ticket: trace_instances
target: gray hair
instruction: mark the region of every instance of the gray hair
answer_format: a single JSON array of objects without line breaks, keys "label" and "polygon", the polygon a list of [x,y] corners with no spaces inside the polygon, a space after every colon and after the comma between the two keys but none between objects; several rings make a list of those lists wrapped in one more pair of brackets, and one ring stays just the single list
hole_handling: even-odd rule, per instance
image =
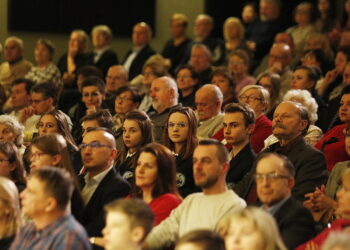
[{"label": "gray hair", "polygon": [[16,139],[15,143],[17,147],[19,147],[23,144],[24,130],[24,126],[18,122],[18,121],[14,116],[8,115],[0,115],[0,124],[4,124],[12,129]]},{"label": "gray hair", "polygon": [[299,90],[290,90],[284,95],[283,100],[284,101],[290,101],[297,102],[303,105],[308,111],[309,119],[311,124],[313,124],[317,121],[318,117],[317,112],[318,108],[318,104],[312,96],[309,91],[305,90],[301,90],[297,89]]},{"label": "gray hair", "polygon": [[11,41],[15,41],[17,43],[21,50],[24,50],[24,45],[23,40],[18,37],[14,36],[10,36],[12,37],[9,37],[5,40],[4,45],[6,48],[6,44]]},{"label": "gray hair", "polygon": [[223,101],[223,94],[220,89],[220,88],[213,84],[206,84],[204,85],[199,89],[196,91],[204,90],[202,89],[207,89],[216,100],[220,101],[221,105],[220,106],[222,105]]},{"label": "gray hair", "polygon": [[91,34],[102,32],[108,40],[112,40],[113,36],[113,34],[110,28],[106,25],[97,25],[93,27]]}]

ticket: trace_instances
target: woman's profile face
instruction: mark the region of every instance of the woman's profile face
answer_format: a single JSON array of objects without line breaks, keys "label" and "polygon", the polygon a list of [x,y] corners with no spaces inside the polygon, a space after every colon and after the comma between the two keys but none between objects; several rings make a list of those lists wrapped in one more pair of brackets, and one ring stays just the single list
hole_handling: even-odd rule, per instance
[{"label": "woman's profile face", "polygon": [[[8,157],[4,154],[0,152],[0,176],[6,177],[10,179],[12,179],[12,172],[15,168],[15,164],[14,163],[10,163]],[[0,201],[1,203],[1,198]]]},{"label": "woman's profile face", "polygon": [[5,124],[0,123],[0,141],[4,141],[11,142],[15,143],[16,137],[15,139],[15,135],[13,129],[9,126]]},{"label": "woman's profile face", "polygon": [[238,221],[236,221],[230,225],[227,235],[225,237],[225,242],[226,250],[244,249],[245,250],[264,250],[266,248],[263,236],[255,227],[251,222],[245,219],[241,219]]},{"label": "woman's profile face", "polygon": [[30,166],[31,169],[38,169],[42,168],[46,166],[56,166],[58,163],[54,156],[47,154],[42,151],[34,145],[31,146],[30,163],[31,163]]},{"label": "woman's profile face", "polygon": [[40,136],[43,135],[54,133],[58,133],[58,127],[56,119],[51,115],[49,114],[42,116],[38,124],[38,132]]},{"label": "woman's profile face", "polygon": [[174,143],[185,143],[189,135],[189,121],[186,115],[178,112],[174,112],[176,113],[171,114],[168,120],[168,135],[170,140]]}]

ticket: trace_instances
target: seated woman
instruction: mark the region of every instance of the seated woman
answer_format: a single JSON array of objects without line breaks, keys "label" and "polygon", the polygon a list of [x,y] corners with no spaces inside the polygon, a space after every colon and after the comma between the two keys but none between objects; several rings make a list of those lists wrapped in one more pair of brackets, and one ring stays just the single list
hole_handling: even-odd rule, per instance
[{"label": "seated woman", "polygon": [[153,127],[152,123],[150,119],[144,112],[137,110],[133,110],[126,114],[122,129],[123,133],[123,144],[122,148],[117,157],[116,163],[115,165],[117,170],[123,178],[127,180],[132,184],[134,177],[134,170],[135,172],[134,164],[135,158],[140,148],[149,143],[153,142]]},{"label": "seated woman", "polygon": [[[314,125],[317,120],[318,115],[317,114],[317,108],[318,108],[317,104],[315,100],[307,90],[289,90],[285,95],[283,99],[283,101],[292,101],[297,102],[301,104],[308,110],[310,123],[307,133],[304,137],[305,141],[311,145],[315,145],[321,138],[323,134],[321,129],[318,127]],[[274,135],[270,135],[264,142],[264,144],[265,148],[277,142],[278,140]]]},{"label": "seated woman", "polygon": [[249,75],[250,64],[250,60],[249,56],[246,51],[239,49],[235,51],[234,51],[229,55],[228,60],[228,68],[231,73],[233,78],[236,83],[235,91],[238,93],[246,86],[251,84],[255,84],[256,80],[255,78]]},{"label": "seated woman", "polygon": [[[327,237],[331,232],[338,231],[345,231],[349,232],[350,228],[350,169],[346,169],[342,175],[342,185],[341,189],[337,193],[338,205],[335,212],[336,216],[336,220],[329,226],[319,234],[309,241],[299,246],[296,250],[311,249],[318,249],[315,247],[321,247],[323,243]],[[309,248],[313,246],[315,248]]]},{"label": "seated woman", "polygon": [[168,217],[171,211],[181,203],[181,199],[176,186],[176,171],[175,160],[169,149],[162,145],[157,143],[150,143],[141,149],[136,161],[135,162],[135,184],[133,187],[133,197],[138,197],[144,200],[150,207],[155,217],[155,225],[158,225],[163,220]]},{"label": "seated woman", "polygon": [[61,112],[56,110],[51,111],[43,114],[40,118],[38,124],[38,135],[40,136],[55,133],[60,134],[64,138],[67,143],[68,150],[70,155],[75,172],[78,174],[82,165],[81,156],[78,147],[75,142],[72,135],[69,130],[69,126],[65,116]]},{"label": "seated woman", "polygon": [[265,114],[269,107],[270,99],[269,92],[264,88],[260,86],[256,85],[248,85],[242,89],[240,93],[238,98],[240,103],[244,103],[248,104],[250,108],[254,110],[256,117],[255,127],[253,132],[251,136],[251,143],[252,147],[257,154],[264,148],[264,140],[272,134],[272,125],[271,120],[269,120]]},{"label": "seated woman", "polygon": [[191,108],[187,107],[180,107],[173,110],[170,113],[166,124],[164,145],[168,147],[172,151],[175,156],[176,160],[176,176],[177,186],[183,198],[194,192],[200,191],[195,185],[193,175],[192,158],[194,150],[198,143],[197,135],[197,120],[194,112]]},{"label": "seated woman", "polygon": [[7,178],[0,176],[0,205],[1,209],[0,214],[0,250],[5,250],[9,249],[11,244],[14,239],[16,234],[19,230],[23,223],[21,215],[18,190],[13,182]]},{"label": "seated woman", "polygon": [[270,103],[267,113],[266,111],[266,116],[271,120],[273,119],[273,115],[276,108],[280,101],[279,99],[280,93],[280,87],[281,79],[279,75],[279,74],[268,72],[266,72],[261,74],[257,80],[256,86],[257,85],[264,87],[269,93],[270,95]]},{"label": "seated woman", "polygon": [[22,160],[17,148],[12,142],[0,141],[0,176],[6,177],[13,181],[17,187],[18,191],[21,192],[25,189],[26,185],[26,176]]},{"label": "seated woman", "polygon": [[232,77],[229,73],[226,68],[222,67],[218,67],[216,68],[215,68],[211,76],[211,83],[212,83],[219,87],[223,95],[223,101],[222,108],[224,108],[226,104],[234,102],[237,102],[237,94],[235,91],[235,82],[234,82]]},{"label": "seated woman", "polygon": [[225,43],[226,55],[230,54],[233,51],[240,49],[248,50],[244,36],[245,36],[245,29],[240,19],[236,17],[228,17],[225,21],[223,27],[223,32],[225,40]]},{"label": "seated woman", "polygon": [[[341,188],[341,178],[344,171],[350,167],[350,161],[345,161],[336,163],[329,176],[326,186],[317,187],[314,192],[310,193],[306,195],[307,200],[304,202],[304,206],[306,206],[312,213],[316,222],[321,222],[326,223],[331,222],[331,219],[334,218],[334,213],[338,205],[336,201],[336,194]],[[348,155],[350,155],[350,128],[349,125],[346,129],[345,138],[345,150]]]},{"label": "seated woman", "polygon": [[53,43],[48,40],[39,39],[36,44],[34,52],[35,61],[36,61],[38,65],[32,67],[25,77],[25,78],[33,81],[37,84],[45,83],[46,82],[50,82],[56,85],[62,84],[61,78],[61,74],[59,70],[56,65],[52,62],[54,54],[55,49]]},{"label": "seated woman", "polygon": [[192,66],[188,65],[183,65],[178,68],[176,72],[176,81],[179,91],[179,103],[180,103],[184,106],[191,107],[189,108],[194,108],[195,106],[195,94],[197,89],[199,88],[198,83],[198,79],[199,81],[198,75],[194,70]]},{"label": "seated woman", "polygon": [[345,148],[345,136],[344,130],[350,123],[350,109],[349,105],[350,101],[350,86],[346,86],[343,91],[341,99],[340,106],[338,110],[338,114],[340,119],[344,124],[338,125],[334,127],[324,134],[324,135],[315,146],[316,148],[324,153],[326,158],[328,171],[332,170],[334,165],[338,162],[349,160],[350,156],[346,153]]},{"label": "seated woman", "polygon": [[25,146],[23,145],[24,129],[23,125],[20,124],[14,116],[8,115],[0,115],[0,141],[4,141],[13,142],[17,147],[21,155],[23,155],[25,150]]},{"label": "seated woman", "polygon": [[55,133],[51,133],[34,138],[31,145],[30,159],[31,163],[30,168],[33,169],[38,169],[47,166],[53,166],[57,167],[62,168],[68,171],[73,181],[74,185],[74,189],[71,201],[71,207],[72,213],[79,221],[79,217],[84,206],[83,203],[80,192],[81,188],[76,174],[74,171],[70,157],[69,152],[66,141],[63,136]]},{"label": "seated woman", "polygon": [[224,237],[226,250],[242,249],[257,250],[287,250],[282,240],[276,223],[272,215],[262,209],[255,207],[248,207],[239,212],[229,214],[219,222],[216,230]]}]

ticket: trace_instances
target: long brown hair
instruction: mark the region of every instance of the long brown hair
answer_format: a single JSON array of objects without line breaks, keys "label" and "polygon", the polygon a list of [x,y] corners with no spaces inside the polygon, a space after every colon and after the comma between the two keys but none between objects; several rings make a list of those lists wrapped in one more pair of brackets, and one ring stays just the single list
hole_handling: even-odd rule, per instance
[{"label": "long brown hair", "polygon": [[[146,145],[145,147],[141,148],[136,158],[135,165],[134,164],[135,169],[136,169],[139,156],[144,152],[150,153],[156,157],[157,168],[158,172],[157,171],[157,176],[154,187],[152,191],[152,198],[155,198],[166,193],[171,193],[176,195],[180,197],[176,184],[176,166],[175,159],[173,155],[169,149],[162,145],[158,143],[153,142]],[[133,196],[142,198],[142,190],[134,184],[133,191]]]},{"label": "long brown hair", "polygon": [[198,123],[194,112],[191,108],[187,107],[179,107],[175,109],[174,109],[169,113],[165,127],[163,137],[164,135],[164,145],[168,147],[169,149],[174,151],[175,146],[173,142],[169,139],[168,132],[168,123],[170,116],[174,113],[179,113],[183,114],[187,117],[188,121],[189,130],[188,131],[187,139],[184,145],[179,154],[180,157],[184,159],[189,157],[192,155],[195,148],[198,145],[197,132]]}]

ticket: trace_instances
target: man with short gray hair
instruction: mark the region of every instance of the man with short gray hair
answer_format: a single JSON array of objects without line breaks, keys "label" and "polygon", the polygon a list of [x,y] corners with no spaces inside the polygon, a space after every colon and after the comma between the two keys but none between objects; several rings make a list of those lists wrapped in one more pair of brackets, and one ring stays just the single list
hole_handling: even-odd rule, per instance
[{"label": "man with short gray hair", "polygon": [[197,115],[199,120],[199,126],[197,130],[197,135],[199,139],[211,138],[213,136],[223,127],[223,120],[224,116],[221,112],[221,109],[223,101],[223,95],[220,89],[216,85],[210,84],[206,84],[197,90],[195,97],[195,102]]},{"label": "man with short gray hair", "polygon": [[164,76],[156,79],[152,82],[150,90],[150,95],[152,99],[152,106],[155,111],[150,113],[149,115],[152,121],[154,126],[154,130],[155,140],[158,142],[162,142],[161,138],[164,127],[168,116],[171,110],[180,106],[182,104],[178,104],[178,90],[177,85],[174,79],[168,76]]}]

